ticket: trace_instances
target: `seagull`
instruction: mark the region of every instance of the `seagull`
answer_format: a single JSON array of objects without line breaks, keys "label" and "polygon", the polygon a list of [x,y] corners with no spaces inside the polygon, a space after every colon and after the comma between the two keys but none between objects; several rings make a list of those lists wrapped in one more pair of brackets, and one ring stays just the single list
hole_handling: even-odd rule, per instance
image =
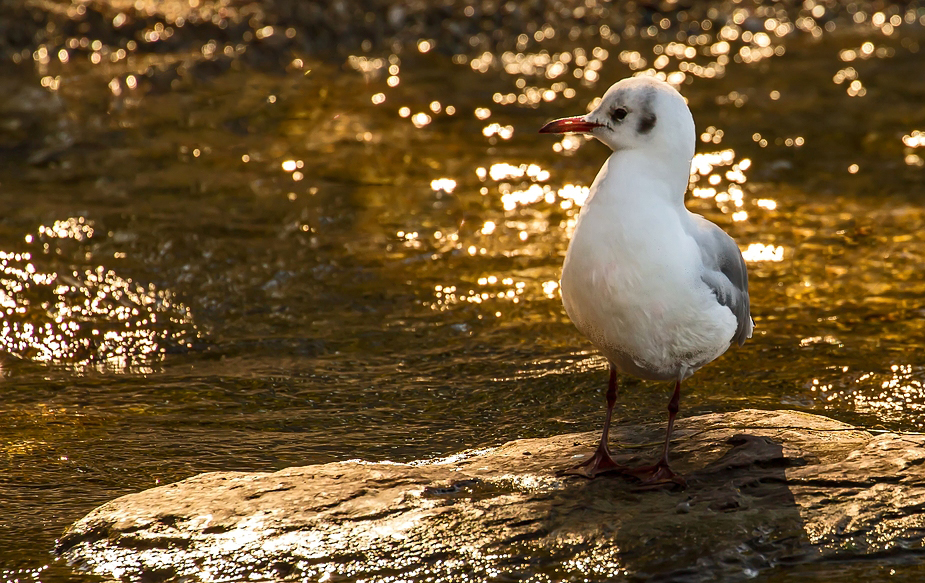
[{"label": "seagull", "polygon": [[[722,355],[733,342],[741,346],[752,334],[754,323],[751,317],[746,265],[736,242],[718,226],[685,208],[684,202],[696,140],[694,120],[684,99],[671,85],[652,76],[627,78],[612,85],[588,115],[553,120],[541,128],[539,133],[581,133],[593,136],[613,150],[590,187],[589,197],[581,209],[564,261],[560,285],[563,306],[573,323],[609,361],[610,374],[606,397],[607,409],[599,447],[589,459],[560,473],[591,478],[608,471],[628,474],[650,485],[667,484],[686,485],[682,477],[671,470],[668,461],[669,442],[679,406],[681,384],[697,370]],[[675,384],[668,406],[668,425],[661,458],[653,464],[631,468],[615,462],[608,448],[608,435],[617,394],[617,373]]]}]

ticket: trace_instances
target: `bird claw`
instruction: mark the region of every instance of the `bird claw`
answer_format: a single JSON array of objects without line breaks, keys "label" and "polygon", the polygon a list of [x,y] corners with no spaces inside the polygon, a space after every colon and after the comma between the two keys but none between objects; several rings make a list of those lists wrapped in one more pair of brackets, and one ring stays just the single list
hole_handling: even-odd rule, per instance
[{"label": "bird claw", "polygon": [[555,472],[558,477],[573,475],[591,479],[599,475],[607,473],[622,473],[630,469],[626,466],[616,463],[607,449],[599,447],[591,457],[578,465]]},{"label": "bird claw", "polygon": [[653,465],[637,467],[625,470],[623,473],[638,479],[641,483],[638,490],[651,490],[665,488],[673,488],[684,489],[687,485],[686,480],[680,475],[671,470],[666,460],[663,458]]},{"label": "bird claw", "polygon": [[683,477],[672,470],[665,459],[661,459],[655,464],[646,466],[634,467],[625,466],[614,461],[608,449],[604,448],[598,448],[591,457],[579,464],[556,472],[557,477],[572,476],[578,476],[588,479],[592,479],[599,475],[609,473],[626,475],[641,481],[636,489],[642,491],[664,489],[685,489],[687,485],[686,481]]}]

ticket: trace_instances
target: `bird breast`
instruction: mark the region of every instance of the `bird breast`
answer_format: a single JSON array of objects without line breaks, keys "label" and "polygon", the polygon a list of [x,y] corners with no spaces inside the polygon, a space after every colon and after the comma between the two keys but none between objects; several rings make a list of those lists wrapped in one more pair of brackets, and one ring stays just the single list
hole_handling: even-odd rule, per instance
[{"label": "bird breast", "polygon": [[635,204],[598,196],[592,198],[583,208],[564,263],[561,282],[563,304],[574,324],[623,372],[649,379],[682,379],[726,351],[736,328],[736,319],[729,309],[721,305],[701,279],[702,265],[699,248],[687,232],[688,212],[659,199],[636,200]]}]

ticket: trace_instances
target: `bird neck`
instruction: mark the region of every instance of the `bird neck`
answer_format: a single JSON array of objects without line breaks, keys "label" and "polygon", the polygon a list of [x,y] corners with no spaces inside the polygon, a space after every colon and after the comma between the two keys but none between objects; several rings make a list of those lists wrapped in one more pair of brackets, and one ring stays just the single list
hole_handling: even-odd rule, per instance
[{"label": "bird neck", "polygon": [[655,154],[640,150],[618,150],[611,155],[601,172],[599,189],[607,193],[606,197],[619,204],[638,204],[656,198],[673,207],[684,208],[684,197],[689,183],[690,167],[690,159],[671,152]]}]

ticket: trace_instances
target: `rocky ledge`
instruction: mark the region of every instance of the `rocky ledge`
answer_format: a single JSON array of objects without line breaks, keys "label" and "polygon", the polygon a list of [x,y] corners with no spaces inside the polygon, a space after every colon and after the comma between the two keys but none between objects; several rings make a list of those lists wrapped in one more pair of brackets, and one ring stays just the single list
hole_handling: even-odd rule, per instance
[{"label": "rocky ledge", "polygon": [[[56,551],[77,569],[129,581],[271,579],[397,581],[499,580],[583,580],[732,581],[750,578],[762,571],[810,561],[915,560],[925,556],[925,435],[872,434],[823,417],[793,412],[748,410],[735,413],[706,415],[680,420],[673,448],[674,468],[687,475],[688,489],[644,491],[624,477],[557,478],[554,470],[571,465],[595,446],[596,433],[514,441],[493,449],[470,451],[442,460],[405,464],[352,461],[286,469],[275,473],[209,473],[121,498],[101,506],[73,525],[60,540]],[[617,426],[611,431],[618,461],[632,462],[656,456],[662,426]]]}]

